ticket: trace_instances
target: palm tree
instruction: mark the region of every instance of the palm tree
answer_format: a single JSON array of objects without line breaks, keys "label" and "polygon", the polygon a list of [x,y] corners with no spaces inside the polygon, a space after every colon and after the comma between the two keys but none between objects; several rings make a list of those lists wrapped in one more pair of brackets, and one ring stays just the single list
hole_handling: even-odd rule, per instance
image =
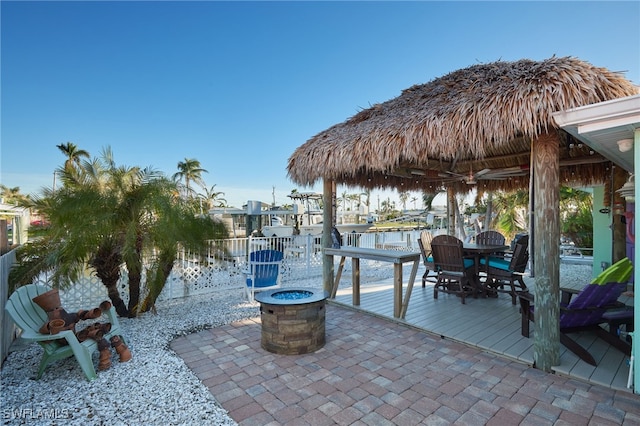
[{"label": "palm tree", "polygon": [[417,197],[413,196],[410,201],[413,203],[413,207],[415,211],[417,209],[416,204],[416,203],[418,199]]},{"label": "palm tree", "polygon": [[64,164],[64,168],[68,169],[79,166],[82,158],[90,158],[89,154],[86,150],[82,150],[78,148],[75,144],[71,142],[67,142],[66,144],[61,144],[56,146],[67,158]]},{"label": "palm tree", "polygon": [[528,221],[527,214],[529,203],[529,193],[525,190],[519,190],[509,193],[499,192],[493,193],[492,205],[495,215],[490,227],[500,231],[508,239],[513,239],[516,233],[528,229]]},{"label": "palm tree", "polygon": [[222,197],[226,193],[215,191],[216,184],[213,184],[208,190],[205,186],[204,190],[204,194],[197,194],[205,203],[207,210],[215,207],[225,207],[227,204],[227,200]]},{"label": "palm tree", "polygon": [[[11,284],[24,284],[34,281],[42,272],[50,272],[54,287],[65,287],[76,281],[87,268],[95,272],[107,289],[108,294],[119,315],[132,317],[151,308],[163,287],[176,259],[178,244],[197,255],[204,252],[208,239],[221,238],[227,234],[225,226],[206,217],[197,217],[191,205],[177,196],[177,184],[152,169],[117,167],[108,154],[105,158],[82,164],[91,166],[90,171],[81,167],[76,177],[63,176],[69,184],[56,193],[44,190],[41,197],[34,198],[34,205],[49,217],[51,225],[44,236],[35,243],[20,247],[17,252],[18,264],[11,272]],[[127,269],[129,287],[129,300],[127,306],[119,295],[118,283],[123,265]],[[141,302],[141,281],[146,270],[148,291]]]},{"label": "palm tree", "polygon": [[408,191],[401,191],[399,194],[399,198],[400,202],[402,205],[404,210],[406,211],[406,206],[407,202],[409,199],[410,195]]},{"label": "palm tree", "polygon": [[428,211],[432,210],[432,204],[436,196],[444,191],[441,189],[432,192],[430,191],[424,191],[422,195],[422,199],[425,210]]},{"label": "palm tree", "polygon": [[20,187],[16,187],[10,188],[4,185],[0,184],[0,196],[4,201],[4,203],[9,204],[23,205],[24,203],[28,201],[28,196],[20,193]]},{"label": "palm tree", "polygon": [[179,171],[174,174],[172,178],[179,183],[183,178],[185,182],[186,194],[187,199],[191,196],[192,190],[190,183],[193,182],[206,189],[206,185],[202,178],[202,173],[208,173],[208,171],[202,168],[200,163],[198,160],[194,159],[185,158],[184,161],[180,161],[177,166]]}]

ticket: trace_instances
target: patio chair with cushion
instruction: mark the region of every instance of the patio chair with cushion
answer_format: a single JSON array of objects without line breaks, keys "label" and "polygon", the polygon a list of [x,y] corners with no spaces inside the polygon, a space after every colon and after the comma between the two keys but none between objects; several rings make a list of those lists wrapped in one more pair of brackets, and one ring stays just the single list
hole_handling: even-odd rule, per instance
[{"label": "patio chair with cushion", "polygon": [[461,302],[465,305],[465,297],[470,294],[477,298],[477,284],[475,280],[475,265],[473,260],[464,257],[463,248],[463,242],[459,239],[455,237],[447,235],[440,235],[433,238],[431,245],[434,262],[438,277],[434,289],[434,299],[438,299],[438,291],[450,294],[454,294],[461,297]]},{"label": "patio chair with cushion", "polygon": [[[31,299],[52,289],[40,285],[30,284],[18,288],[8,299],[5,310],[21,331],[20,338],[28,342],[37,342],[44,350],[43,356],[38,369],[36,379],[40,379],[47,365],[57,360],[74,356],[86,377],[90,382],[97,377],[91,354],[98,351],[98,343],[91,338],[80,342],[72,329],[60,331],[55,334],[43,334],[39,332],[43,325],[49,321],[47,313]],[[114,336],[120,336],[124,340],[115,310],[112,306],[103,312],[111,326],[109,332],[105,333],[103,337],[109,339]]]},{"label": "patio chair with cushion", "polygon": [[[487,230],[479,233],[474,236],[474,242],[479,245],[505,245],[506,238],[500,232],[493,230]],[[505,258],[505,253],[503,252],[491,253],[492,256],[496,257]],[[486,273],[486,268],[484,264],[479,264],[479,270]]]},{"label": "patio chair with cushion", "polygon": [[246,286],[247,296],[250,301],[254,299],[255,292],[278,288],[280,287],[280,271],[283,258],[283,252],[276,250],[259,250],[250,253],[248,269],[242,272],[246,275]]},{"label": "patio chair with cushion", "polygon": [[507,293],[511,295],[513,305],[515,306],[518,292],[527,291],[527,287],[524,281],[523,276],[529,260],[528,243],[528,236],[520,236],[515,246],[512,256],[508,258],[493,256],[486,258],[480,258],[480,264],[488,276],[484,284],[487,290],[492,291]]},{"label": "patio chair with cushion", "polygon": [[[596,361],[588,351],[575,340],[568,335],[577,332],[590,331],[595,332],[597,336],[627,355],[631,355],[631,346],[615,334],[606,330],[602,325],[612,320],[604,314],[613,311],[622,310],[627,313],[629,312],[618,299],[628,286],[626,282],[611,282],[604,284],[588,284],[581,290],[561,289],[560,314],[559,322],[560,330],[560,342],[580,358],[591,365],[596,366]],[[522,315],[521,332],[524,337],[530,337],[529,323],[534,321],[534,296],[526,291],[519,294]]]},{"label": "patio chair with cushion", "polygon": [[427,280],[430,278],[437,280],[437,275],[433,258],[432,253],[431,243],[433,239],[433,235],[428,231],[422,231],[418,240],[419,245],[423,261],[425,268],[425,272],[422,277],[422,287],[424,288]]}]

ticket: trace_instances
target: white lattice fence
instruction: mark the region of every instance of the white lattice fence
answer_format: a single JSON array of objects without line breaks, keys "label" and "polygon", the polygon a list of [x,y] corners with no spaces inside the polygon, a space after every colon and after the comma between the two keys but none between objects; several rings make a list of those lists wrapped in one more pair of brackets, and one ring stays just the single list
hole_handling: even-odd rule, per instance
[{"label": "white lattice fence", "polygon": [[[276,237],[260,238],[247,238],[212,241],[208,255],[204,261],[186,252],[180,253],[158,301],[162,301],[212,293],[218,291],[244,287],[245,283],[243,272],[247,267],[248,249],[272,248],[282,250],[285,254],[281,276],[283,283],[316,276],[321,279],[321,248],[317,237],[309,236],[299,236],[295,238],[280,238]],[[61,291],[61,301],[67,310],[85,309],[96,306],[102,301],[108,299],[106,288],[94,275],[88,274],[69,288]],[[126,304],[128,301],[128,281],[125,269],[117,289]],[[146,293],[143,280],[141,291],[141,300]],[[39,282],[47,286],[47,279],[44,275]]]}]

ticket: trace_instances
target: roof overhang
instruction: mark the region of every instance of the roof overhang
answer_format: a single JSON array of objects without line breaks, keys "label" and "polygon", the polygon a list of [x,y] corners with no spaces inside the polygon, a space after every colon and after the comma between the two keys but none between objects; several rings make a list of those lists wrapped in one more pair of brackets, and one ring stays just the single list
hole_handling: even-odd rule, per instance
[{"label": "roof overhang", "polygon": [[606,157],[616,164],[629,172],[634,173],[634,149],[624,152],[619,149],[617,142],[624,139],[634,139],[634,131],[640,128],[640,95],[626,97],[558,112],[552,114],[553,118],[558,126]]}]

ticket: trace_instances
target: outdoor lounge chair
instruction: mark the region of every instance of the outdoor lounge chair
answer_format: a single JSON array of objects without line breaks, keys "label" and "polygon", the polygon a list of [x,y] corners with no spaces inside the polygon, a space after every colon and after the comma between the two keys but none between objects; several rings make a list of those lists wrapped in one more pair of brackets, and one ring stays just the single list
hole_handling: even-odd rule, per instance
[{"label": "outdoor lounge chair", "polygon": [[[92,353],[98,351],[98,345],[95,340],[89,339],[79,342],[73,330],[64,330],[54,335],[48,334],[41,334],[38,329],[49,320],[46,312],[31,299],[50,290],[50,288],[39,285],[30,284],[18,288],[8,299],[5,309],[8,314],[22,332],[20,336],[24,341],[36,342],[45,350],[38,369],[36,379],[40,379],[47,365],[57,360],[74,356],[86,377],[90,382],[97,377],[92,358]],[[120,325],[113,306],[103,313],[111,325],[110,331],[103,335],[107,340],[114,336],[120,336],[123,341],[125,340],[121,333]]]},{"label": "outdoor lounge chair", "polygon": [[523,279],[523,275],[528,263],[529,258],[528,247],[528,236],[520,236],[515,246],[512,256],[508,258],[492,256],[480,259],[480,264],[487,275],[484,285],[487,290],[507,293],[511,295],[513,305],[516,305],[517,292],[527,291],[527,287]]},{"label": "outdoor lounge chair", "polygon": [[425,272],[422,277],[422,286],[424,289],[426,282],[429,278],[435,278],[437,281],[437,275],[433,258],[432,253],[431,243],[433,239],[433,235],[428,231],[422,231],[418,240],[419,245],[423,261],[425,268]]},{"label": "outdoor lounge chair", "polygon": [[470,294],[477,298],[477,285],[474,274],[475,268],[475,264],[473,260],[464,257],[463,246],[463,242],[459,239],[455,237],[447,235],[440,235],[434,237],[431,244],[435,267],[438,274],[437,282],[434,286],[434,299],[438,298],[438,291],[456,295],[461,297],[461,302],[465,305],[465,297]]},{"label": "outdoor lounge chair", "polygon": [[[600,326],[608,321],[603,315],[609,310],[624,308],[624,305],[617,300],[627,288],[627,283],[610,282],[605,284],[588,284],[581,291],[566,289],[561,289],[560,314],[559,324],[560,328],[560,342],[580,358],[591,365],[596,366],[596,361],[588,351],[568,335],[572,333],[586,331],[594,331],[597,336],[627,355],[631,355],[631,346],[625,341]],[[529,323],[534,321],[534,298],[532,294],[527,292],[519,292],[522,317],[521,332],[524,337],[530,337]]]},{"label": "outdoor lounge chair", "polygon": [[283,259],[283,252],[275,250],[259,250],[250,253],[248,269],[244,273],[246,276],[246,286],[247,296],[250,301],[254,299],[255,292],[272,289],[279,288],[281,284],[280,281],[280,270]]}]

